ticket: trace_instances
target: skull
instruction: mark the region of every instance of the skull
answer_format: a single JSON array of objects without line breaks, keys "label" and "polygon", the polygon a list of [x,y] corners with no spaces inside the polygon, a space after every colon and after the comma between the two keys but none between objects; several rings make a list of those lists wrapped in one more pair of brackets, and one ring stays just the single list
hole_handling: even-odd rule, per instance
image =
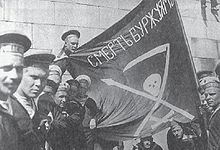
[{"label": "skull", "polygon": [[146,78],[143,84],[143,87],[144,91],[145,91],[156,97],[157,96],[158,96],[160,90],[161,82],[161,78],[160,74],[152,74]]}]

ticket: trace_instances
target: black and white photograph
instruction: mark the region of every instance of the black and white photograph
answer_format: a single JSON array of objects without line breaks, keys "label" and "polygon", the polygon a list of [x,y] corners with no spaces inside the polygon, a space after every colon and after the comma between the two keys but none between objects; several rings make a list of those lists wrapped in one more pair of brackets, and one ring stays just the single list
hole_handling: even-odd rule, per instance
[{"label": "black and white photograph", "polygon": [[220,9],[220,0],[0,0],[0,150],[220,150]]}]

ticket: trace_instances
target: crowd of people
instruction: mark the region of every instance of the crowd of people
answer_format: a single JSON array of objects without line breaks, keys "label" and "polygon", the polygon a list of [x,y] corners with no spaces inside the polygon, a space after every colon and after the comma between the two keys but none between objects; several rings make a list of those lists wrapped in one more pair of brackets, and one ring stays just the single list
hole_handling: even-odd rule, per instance
[{"label": "crowd of people", "polygon": [[[58,56],[41,51],[33,50],[29,50],[31,46],[31,42],[29,38],[23,34],[15,31],[5,32],[0,34],[0,125],[0,150],[92,150],[99,148],[94,144],[98,142],[96,137],[97,117],[100,111],[97,106],[96,101],[87,95],[92,82],[88,75],[83,74],[63,82],[61,78],[66,69],[68,62],[66,58],[77,50],[80,34],[77,30],[71,30],[64,33],[61,38],[65,43]],[[220,66],[217,66],[215,71],[205,71],[197,73],[200,85],[198,91],[200,93],[201,105],[199,108],[200,112],[199,118],[188,123],[182,123],[174,120],[170,122],[170,128],[167,134],[167,144],[169,150],[220,150],[220,82],[219,78],[220,72]],[[133,145],[133,150],[162,150],[161,146],[155,143],[152,136],[145,136],[138,139]],[[123,142],[111,141],[107,142],[103,140],[103,146],[110,150],[123,149]]]},{"label": "crowd of people", "polygon": [[199,83],[199,87],[198,90],[200,97],[201,104],[198,109],[199,109],[199,117],[191,122],[187,123],[183,123],[172,120],[170,129],[167,134],[167,142],[169,150],[220,150],[220,145],[219,141],[220,137],[220,125],[219,118],[220,110],[219,112],[220,104],[220,79],[219,81],[220,73],[220,65],[218,64],[214,71],[207,70],[198,72],[197,75]]},{"label": "crowd of people", "polygon": [[0,34],[0,113],[0,150],[40,150],[44,149],[61,150],[85,150],[94,149],[94,134],[93,130],[96,126],[96,120],[95,118],[98,111],[96,103],[92,98],[88,97],[87,92],[91,84],[91,80],[89,76],[85,75],[79,75],[76,79],[71,79],[61,84],[61,75],[57,75],[57,70],[58,66],[52,64],[55,58],[53,54],[38,50],[31,50],[31,40],[25,35],[16,31],[7,31]]}]

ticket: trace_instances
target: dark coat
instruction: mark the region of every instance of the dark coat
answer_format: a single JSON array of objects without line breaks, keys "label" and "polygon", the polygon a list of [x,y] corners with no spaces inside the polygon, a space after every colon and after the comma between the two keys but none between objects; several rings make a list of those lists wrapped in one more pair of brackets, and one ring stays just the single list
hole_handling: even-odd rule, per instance
[{"label": "dark coat", "polygon": [[67,105],[63,108],[59,107],[58,105],[54,105],[54,101],[50,101],[48,100],[52,98],[48,95],[44,95],[44,96],[40,98],[48,98],[47,102],[39,98],[39,110],[41,110],[40,115],[41,113],[41,118],[43,115],[45,119],[50,111],[51,115],[52,113],[53,120],[52,120],[50,128],[47,134],[47,140],[49,144],[52,148],[54,150],[68,150],[75,146],[74,137],[78,135],[76,129],[78,129],[78,127],[81,123],[79,111],[77,110],[78,108],[75,104],[71,103],[65,104]]},{"label": "dark coat", "polygon": [[54,108],[52,113],[53,117],[54,117],[50,128],[48,132],[47,138],[48,142],[52,148],[54,150],[70,150],[72,146],[72,144],[74,144],[73,140],[74,130],[76,127],[77,126],[79,117],[78,117],[74,115],[69,115],[67,116],[62,113],[63,109],[58,106]]},{"label": "dark coat", "polygon": [[96,129],[90,129],[89,126],[90,120],[95,117],[98,112],[98,109],[96,103],[92,98],[88,98],[86,101],[84,106],[80,105],[82,104],[80,103],[74,99],[69,99],[70,103],[72,103],[74,107],[75,108],[70,110],[74,110],[79,114],[81,122],[76,131],[78,136],[77,135],[74,139],[76,146],[76,150],[82,150],[87,149],[85,150],[90,150],[94,149],[94,143],[96,139],[95,130]]},{"label": "dark coat", "polygon": [[[73,103],[75,108],[73,109],[77,111],[79,111],[77,112],[81,115],[80,116],[82,123],[83,127],[89,127],[90,120],[93,118],[95,118],[99,110],[98,109],[96,103],[92,98],[88,97],[83,107],[81,104],[81,103],[74,99],[69,99],[70,103]],[[73,110],[71,107],[70,110]]]},{"label": "dark coat", "polygon": [[168,149],[171,150],[203,150],[203,144],[200,135],[199,130],[198,130],[194,128],[198,128],[198,126],[194,126],[193,123],[189,123],[183,124],[183,123],[180,125],[183,129],[183,134],[185,134],[187,138],[183,140],[182,139],[180,140],[176,139],[173,134],[171,128],[168,132],[167,135],[167,139]]},{"label": "dark coat", "polygon": [[33,118],[31,119],[26,109],[15,99],[13,99],[11,103],[12,104],[13,114],[19,129],[19,150],[40,150],[44,143],[44,137],[42,133],[43,132],[42,129],[39,129],[39,125],[40,121],[38,112],[35,112],[35,114]]},{"label": "dark coat", "polygon": [[54,100],[52,96],[48,93],[43,93],[43,94],[39,96],[38,101],[38,110],[41,120],[44,119],[48,119],[46,120],[50,121],[53,119],[47,115],[51,112],[52,113],[54,109],[57,105]]},{"label": "dark coat", "polygon": [[[0,150],[17,150],[18,148],[18,127],[15,120],[14,121],[14,117],[3,108],[0,105]],[[14,97],[10,97],[10,99],[15,99]]]},{"label": "dark coat", "polygon": [[209,122],[208,131],[209,131],[208,146],[208,150],[220,150],[220,110],[217,110],[217,111],[211,118]]}]

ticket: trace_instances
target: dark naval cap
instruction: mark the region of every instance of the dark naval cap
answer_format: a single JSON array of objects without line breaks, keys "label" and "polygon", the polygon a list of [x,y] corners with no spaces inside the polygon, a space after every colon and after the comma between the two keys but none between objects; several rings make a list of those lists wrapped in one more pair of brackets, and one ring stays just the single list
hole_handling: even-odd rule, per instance
[{"label": "dark naval cap", "polygon": [[52,54],[45,50],[40,50],[32,49],[30,50],[25,53],[24,54],[24,64],[27,68],[27,66],[31,66],[35,64],[41,64],[46,66],[49,67],[49,66],[55,58],[55,55]]},{"label": "dark naval cap", "polygon": [[66,32],[61,36],[61,38],[64,42],[65,41],[66,37],[70,35],[76,35],[79,39],[80,37],[80,32],[77,30],[70,30]]},{"label": "dark naval cap", "polygon": [[31,46],[31,42],[29,38],[25,35],[22,33],[18,31],[5,31],[0,33],[0,52],[3,53],[12,53],[24,55],[22,54],[27,51]]}]

